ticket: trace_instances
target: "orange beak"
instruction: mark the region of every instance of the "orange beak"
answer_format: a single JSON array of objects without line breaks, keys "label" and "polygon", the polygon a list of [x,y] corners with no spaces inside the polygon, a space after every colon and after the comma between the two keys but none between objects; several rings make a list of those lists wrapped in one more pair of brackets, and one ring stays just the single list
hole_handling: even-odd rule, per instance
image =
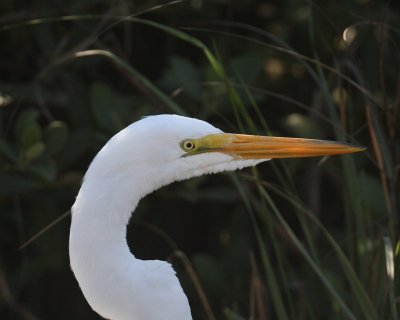
[{"label": "orange beak", "polygon": [[265,159],[282,158],[305,157],[335,155],[359,152],[365,150],[365,148],[354,144],[331,141],[297,138],[293,138],[236,134],[224,133],[222,134],[213,134],[197,139],[198,147],[198,152],[219,152],[227,154],[238,159]]}]

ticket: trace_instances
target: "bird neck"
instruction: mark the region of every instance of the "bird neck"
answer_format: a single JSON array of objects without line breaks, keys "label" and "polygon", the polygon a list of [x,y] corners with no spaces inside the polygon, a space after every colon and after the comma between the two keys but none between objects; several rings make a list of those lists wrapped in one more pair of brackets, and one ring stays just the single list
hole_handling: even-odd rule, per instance
[{"label": "bird neck", "polygon": [[[167,181],[159,176],[152,174],[140,172],[135,173],[133,179],[122,179],[121,176],[104,175],[100,172],[91,172],[89,169],[72,209],[72,217],[70,233],[70,249],[71,265],[74,269],[74,262],[86,263],[89,256],[95,261],[105,259],[107,264],[120,257],[129,258],[130,261],[134,258],[128,247],[126,239],[126,229],[133,211],[141,199],[149,193],[167,183]],[[153,179],[150,177],[157,177],[158,179]]]},{"label": "bird neck", "polygon": [[139,196],[132,193],[129,197],[124,195],[123,190],[110,188],[104,191],[101,184],[94,188],[90,185],[84,183],[79,193],[72,209],[72,216],[70,236],[70,248],[71,260],[73,260],[73,255],[82,255],[82,259],[91,255],[95,259],[103,257],[115,257],[119,255],[131,254],[128,247],[126,239],[126,228],[132,212],[135,208],[139,200]]},{"label": "bird neck", "polygon": [[130,251],[126,239],[126,228],[132,212],[141,197],[133,188],[129,195],[123,186],[116,186],[110,181],[99,181],[86,178],[72,208],[72,216],[70,234],[69,250],[71,267],[88,302],[98,312],[106,318],[110,309],[109,305],[118,305],[117,300],[122,296],[129,296],[133,294],[123,286],[124,279],[129,279],[138,261]]}]

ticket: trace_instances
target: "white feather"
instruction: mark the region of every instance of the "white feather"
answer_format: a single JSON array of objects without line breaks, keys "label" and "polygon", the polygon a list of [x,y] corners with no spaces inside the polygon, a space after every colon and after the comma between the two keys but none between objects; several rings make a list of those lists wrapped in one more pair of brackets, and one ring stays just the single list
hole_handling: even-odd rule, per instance
[{"label": "white feather", "polygon": [[200,175],[234,170],[257,164],[266,160],[236,160],[228,155],[220,153],[206,153],[188,157],[181,157],[184,153],[178,144],[185,139],[202,137],[211,134],[221,133],[222,131],[203,121],[174,115],[159,115],[145,118],[129,126],[117,134],[104,146],[91,163],[72,209],[72,218],[69,247],[71,267],[87,300],[92,308],[104,318],[115,320],[192,320],[189,304],[172,267],[169,263],[157,260],[147,261],[136,259],[129,249],[126,240],[126,228],[132,212],[141,198],[155,190],[170,183]]}]

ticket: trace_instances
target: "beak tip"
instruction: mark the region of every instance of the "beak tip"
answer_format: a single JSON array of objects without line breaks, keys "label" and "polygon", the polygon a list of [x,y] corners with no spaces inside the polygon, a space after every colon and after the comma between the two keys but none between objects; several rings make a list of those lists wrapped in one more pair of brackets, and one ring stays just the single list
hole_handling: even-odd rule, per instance
[{"label": "beak tip", "polygon": [[361,152],[367,150],[367,147],[360,145],[356,144],[348,143],[349,148],[353,151],[351,152]]}]

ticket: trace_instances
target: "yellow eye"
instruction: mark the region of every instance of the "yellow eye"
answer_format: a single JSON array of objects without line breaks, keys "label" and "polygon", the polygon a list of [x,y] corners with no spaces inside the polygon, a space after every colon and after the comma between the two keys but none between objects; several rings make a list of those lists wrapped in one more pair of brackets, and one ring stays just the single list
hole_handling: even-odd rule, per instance
[{"label": "yellow eye", "polygon": [[181,148],[185,151],[187,152],[190,151],[194,150],[196,147],[196,145],[194,141],[192,140],[188,139],[181,142]]}]

